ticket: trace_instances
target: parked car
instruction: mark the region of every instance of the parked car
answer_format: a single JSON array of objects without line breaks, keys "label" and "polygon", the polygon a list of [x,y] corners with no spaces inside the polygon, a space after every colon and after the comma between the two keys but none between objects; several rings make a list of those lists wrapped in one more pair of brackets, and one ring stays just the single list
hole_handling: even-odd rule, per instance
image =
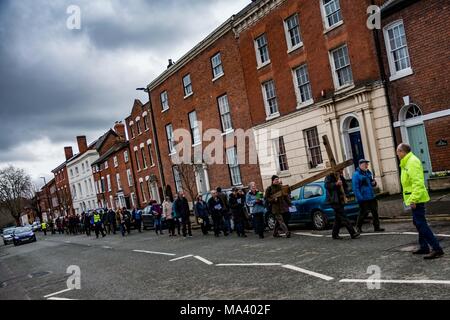
[{"label": "parked car", "polygon": [[7,245],[13,243],[13,234],[15,227],[11,227],[13,228],[7,228],[3,230],[2,236],[4,244]]},{"label": "parked car", "polygon": [[33,222],[33,225],[32,223],[31,227],[34,233],[35,232],[41,230],[41,224],[38,222]]},{"label": "parked car", "polygon": [[[290,215],[289,224],[311,224],[316,230],[325,230],[335,219],[334,211],[331,206],[326,200],[326,194],[325,183],[322,181],[312,183],[292,191],[291,193],[292,203],[293,206]],[[347,216],[350,220],[356,220],[359,213],[359,206],[355,198],[353,191],[350,191],[347,197],[348,201],[345,205],[344,209]],[[275,224],[273,216],[270,216],[268,223],[269,227]],[[349,183],[349,187],[351,188],[351,183]]]},{"label": "parked car", "polygon": [[15,228],[12,235],[13,235],[13,242],[15,246],[16,246],[22,243],[29,242],[36,242],[37,240],[31,226],[27,226],[25,227],[21,227]]}]

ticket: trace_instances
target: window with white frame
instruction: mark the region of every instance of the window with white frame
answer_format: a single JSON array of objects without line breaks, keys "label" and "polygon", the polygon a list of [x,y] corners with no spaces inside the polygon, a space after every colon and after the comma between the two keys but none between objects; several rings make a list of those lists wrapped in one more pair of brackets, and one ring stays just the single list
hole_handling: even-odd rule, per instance
[{"label": "window with white frame", "polygon": [[73,169],[70,169],[70,176],[73,177],[74,176]]},{"label": "window with white frame", "polygon": [[124,162],[127,163],[128,163],[129,159],[128,151],[124,151]]},{"label": "window with white frame", "polygon": [[85,171],[85,165],[86,164],[82,163],[82,173],[86,172]]},{"label": "window with white frame", "polygon": [[110,193],[112,189],[111,184],[111,180],[110,175],[107,175],[107,184],[108,190]]},{"label": "window with white frame", "polygon": [[144,169],[147,169],[148,165],[147,167],[147,163],[145,155],[145,150],[142,146],[141,150],[141,154],[143,162]]},{"label": "window with white frame", "polygon": [[185,97],[191,95],[193,93],[191,79],[190,74],[187,75],[183,77],[183,81],[184,93]]},{"label": "window with white frame", "polygon": [[89,194],[88,185],[87,179],[86,181],[85,179],[84,184],[87,196]]},{"label": "window with white frame", "polygon": [[118,173],[116,174],[116,178],[117,186],[118,190],[122,190],[121,180],[120,178],[120,174]]},{"label": "window with white frame", "polygon": [[75,200],[76,198],[77,200],[77,192],[75,186],[76,185],[72,185],[72,194]]},{"label": "window with white frame", "polygon": [[299,105],[305,104],[312,103],[313,100],[312,93],[307,66],[308,65],[304,65],[294,69],[294,80],[296,91],[297,99]]},{"label": "window with white frame", "polygon": [[196,111],[195,111],[188,113],[191,131],[192,141],[194,145],[201,143],[201,138],[199,124],[197,120],[197,116]]},{"label": "window with white frame", "polygon": [[76,176],[77,175],[79,175],[79,171],[78,167],[75,167]]},{"label": "window with white frame", "polygon": [[108,169],[108,161],[105,161],[104,164],[104,168],[107,169]]},{"label": "window with white frame", "polygon": [[268,117],[273,115],[278,114],[279,110],[278,111],[278,106],[276,94],[275,85],[273,80],[270,80],[262,84],[263,90],[264,103],[266,108],[266,113]]},{"label": "window with white frame", "polygon": [[221,58],[221,54],[219,53],[218,53],[212,57],[211,60],[213,75],[213,79],[217,78],[222,75],[224,74],[222,64]]},{"label": "window with white frame", "polygon": [[349,85],[353,84],[353,79],[347,45],[344,45],[332,51],[331,52],[331,57],[333,68],[333,77],[336,89]]},{"label": "window with white frame", "polygon": [[133,125],[128,126],[130,127],[131,137],[134,138],[135,138],[135,134],[134,127]]},{"label": "window with white frame", "polygon": [[265,34],[262,35],[255,39],[255,45],[257,61],[258,66],[261,66],[269,63],[270,61],[267,39]]},{"label": "window with white frame", "polygon": [[94,190],[93,189],[93,183],[91,177],[89,180],[89,189],[91,194],[93,194]]},{"label": "window with white frame", "polygon": [[145,191],[144,184],[143,182],[140,182],[140,186],[141,192],[143,199],[144,204],[146,202],[147,202]]},{"label": "window with white frame", "polygon": [[142,133],[140,124],[140,120],[137,120],[136,122],[137,132],[139,136],[141,133]]},{"label": "window with white frame", "polygon": [[78,183],[78,188],[80,196],[81,197],[83,197],[83,194],[82,187],[80,183]]},{"label": "window with white frame", "polygon": [[104,193],[106,191],[105,180],[103,176],[101,179],[101,192]]},{"label": "window with white frame", "polygon": [[154,164],[154,159],[153,157],[151,144],[148,144],[147,147],[149,155],[150,162],[150,166],[154,166],[155,162]]},{"label": "window with white frame", "polygon": [[141,169],[139,159],[139,155],[137,150],[135,150],[134,155],[135,153],[136,167],[139,172]]},{"label": "window with white frame", "polygon": [[239,165],[236,147],[233,147],[226,150],[228,163],[232,182],[232,185],[236,186],[237,185],[241,185],[242,183]]},{"label": "window with white frame", "polygon": [[275,153],[278,172],[288,171],[289,169],[287,158],[286,150],[284,141],[284,137],[280,137],[274,140]]},{"label": "window with white frame", "polygon": [[167,91],[165,91],[160,94],[161,106],[163,111],[164,111],[170,108],[169,107],[168,95]]},{"label": "window with white frame", "polygon": [[323,18],[324,18],[325,28],[328,29],[339,24],[343,20],[339,0],[321,0],[321,7]]},{"label": "window with white frame", "polygon": [[223,132],[228,132],[232,130],[233,129],[230,108],[228,99],[227,95],[222,95],[224,96],[221,96],[217,99],[218,101],[219,110],[221,118],[221,121]]},{"label": "window with white frame", "polygon": [[308,156],[309,162],[309,167],[312,168],[316,168],[319,164],[323,163],[322,155],[321,154],[320,143],[318,134],[317,127],[314,127],[303,131],[305,137]]},{"label": "window with white frame", "polygon": [[174,136],[173,132],[173,128],[172,124],[168,124],[167,126],[166,124],[166,132],[168,144],[170,154],[175,153]]},{"label": "window with white frame", "polygon": [[384,28],[384,35],[390,70],[391,76],[391,81],[404,76],[412,74],[411,66],[408,48],[405,31],[403,21],[397,21],[389,25]]},{"label": "window with white frame", "polygon": [[132,187],[133,185],[133,178],[132,174],[131,169],[127,169],[127,175],[128,183],[129,187]]},{"label": "window with white frame", "polygon": [[115,168],[116,167],[118,167],[118,160],[117,156],[114,156],[113,160]]},{"label": "window with white frame", "polygon": [[288,18],[284,21],[286,37],[288,47],[289,51],[293,50],[302,46],[302,40],[300,32],[299,21],[298,16],[299,15],[295,14]]},{"label": "window with white frame", "polygon": [[143,118],[144,122],[144,127],[145,131],[149,130],[148,116],[146,114]]},{"label": "window with white frame", "polygon": [[173,173],[176,189],[177,192],[182,192],[183,190],[182,181],[178,168],[175,166],[173,166],[172,169],[173,169]]}]

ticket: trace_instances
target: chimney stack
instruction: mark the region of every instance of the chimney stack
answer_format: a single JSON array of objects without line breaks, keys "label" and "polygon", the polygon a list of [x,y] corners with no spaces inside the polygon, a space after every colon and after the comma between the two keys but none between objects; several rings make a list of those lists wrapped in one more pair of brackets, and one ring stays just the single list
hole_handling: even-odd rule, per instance
[{"label": "chimney stack", "polygon": [[64,147],[65,156],[66,160],[68,160],[72,158],[73,156],[73,151],[72,147],[68,146],[70,147]]},{"label": "chimney stack", "polygon": [[169,63],[167,67],[168,70],[173,64],[174,64],[172,59],[169,59],[168,61]]},{"label": "chimney stack", "polygon": [[77,136],[77,140],[79,152],[81,154],[85,153],[87,150],[88,149],[86,136]]},{"label": "chimney stack", "polygon": [[124,141],[126,140],[125,129],[125,125],[120,121],[119,121],[115,123],[114,130],[117,134],[119,137],[120,141]]}]

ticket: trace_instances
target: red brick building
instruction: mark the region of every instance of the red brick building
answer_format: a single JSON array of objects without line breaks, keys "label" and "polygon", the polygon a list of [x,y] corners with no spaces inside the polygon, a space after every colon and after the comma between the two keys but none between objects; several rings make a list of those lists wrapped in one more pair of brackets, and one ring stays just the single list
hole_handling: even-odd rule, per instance
[{"label": "red brick building", "polygon": [[73,213],[73,205],[72,198],[66,164],[69,159],[73,158],[73,151],[72,147],[65,147],[64,149],[66,161],[53,170],[51,171],[54,175],[55,184],[58,203],[58,211],[60,215],[65,215]]},{"label": "red brick building", "polygon": [[37,194],[38,207],[43,215],[50,219],[50,216],[57,217],[60,215],[58,198],[56,190],[56,184],[55,179],[53,179],[42,187],[40,191]]},{"label": "red brick building", "polygon": [[[148,89],[150,93],[151,106],[154,116],[162,167],[167,185],[171,186],[171,191],[191,189],[193,194],[204,193],[215,187],[229,188],[233,186],[245,186],[253,180],[262,187],[257,161],[249,165],[249,143],[247,139],[245,151],[238,150],[238,145],[234,138],[239,128],[244,131],[251,129],[252,125],[239,49],[232,28],[233,19],[230,18],[174,64],[170,64],[167,70],[149,84]],[[200,157],[194,159],[195,166],[174,166],[175,143],[179,142],[175,136],[180,129],[184,129],[189,135],[187,144],[193,153],[202,154],[208,147],[211,140],[220,141],[224,144],[214,152],[207,152],[208,159]],[[210,129],[216,129],[211,138],[204,136]],[[253,132],[249,130],[249,137],[253,138]],[[216,161],[211,161],[212,157],[216,157]]]},{"label": "red brick building", "polygon": [[278,174],[289,184],[299,181],[325,168],[328,158],[322,143],[322,136],[326,134],[330,140],[337,161],[353,158],[355,165],[345,172],[350,177],[360,158],[369,158],[381,189],[391,193],[399,192],[398,171],[388,105],[377,59],[376,43],[373,32],[367,26],[367,8],[372,4],[370,0],[355,1],[351,0],[260,0],[253,2],[234,17],[233,28],[239,47],[250,113],[258,144],[258,151],[264,185],[269,185],[271,175]]},{"label": "red brick building", "polygon": [[132,161],[130,157],[129,143],[126,139],[125,125],[119,122],[114,125],[114,131],[109,132],[109,137],[105,143],[97,150],[99,154],[99,158],[91,164],[98,201],[99,207],[106,207],[114,209],[125,207],[130,209],[134,207],[137,203],[134,178],[132,165]]},{"label": "red brick building", "polygon": [[158,171],[157,163],[157,157],[151,123],[151,116],[149,107],[149,103],[143,104],[138,100],[135,100],[130,115],[125,119],[129,141],[129,151],[130,165],[132,169],[134,178],[134,193],[138,195],[135,204],[138,208],[143,208],[148,205],[151,200],[155,200],[160,204],[163,199],[163,183],[164,179]]},{"label": "red brick building", "polygon": [[448,72],[450,47],[450,30],[448,23],[449,2],[439,0],[415,1],[389,0],[383,5],[381,15],[382,29],[378,30],[385,76],[387,82],[393,117],[396,137],[398,142],[406,142],[410,144],[414,153],[423,161],[426,179],[433,173],[450,169],[450,134],[448,129],[450,125],[450,76]]}]

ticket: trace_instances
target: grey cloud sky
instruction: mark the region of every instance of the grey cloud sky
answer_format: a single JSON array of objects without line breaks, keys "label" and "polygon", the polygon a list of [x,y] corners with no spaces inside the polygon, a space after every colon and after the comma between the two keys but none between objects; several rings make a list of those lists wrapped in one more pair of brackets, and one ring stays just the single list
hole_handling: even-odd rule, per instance
[{"label": "grey cloud sky", "polygon": [[[135,98],[140,98],[144,103],[147,95],[135,91],[136,87],[143,87],[164,70],[169,58],[177,60],[216,27],[248,4],[251,0],[166,0],[162,1],[148,0],[110,0],[57,1],[43,0],[1,0],[0,5],[0,71],[0,168],[7,164],[22,165],[32,176],[51,175],[50,171],[64,160],[63,145],[72,145],[77,152],[75,135],[86,135],[90,143],[128,114]],[[81,7],[81,30],[70,30],[66,28],[67,8],[71,4]]]}]

